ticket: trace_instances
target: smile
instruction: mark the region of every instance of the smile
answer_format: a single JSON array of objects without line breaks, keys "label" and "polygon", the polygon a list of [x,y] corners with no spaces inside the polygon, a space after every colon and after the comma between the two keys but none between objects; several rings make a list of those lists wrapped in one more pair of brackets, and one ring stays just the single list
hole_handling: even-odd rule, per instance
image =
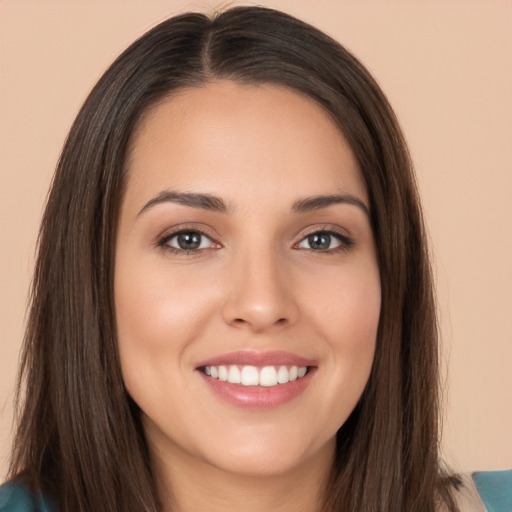
[{"label": "smile", "polygon": [[260,368],[250,365],[238,366],[240,365],[220,365],[218,366],[206,366],[201,369],[206,375],[223,382],[227,382],[233,384],[240,384],[243,386],[254,386],[273,387],[279,385],[286,384],[302,378],[307,374],[308,366],[298,366],[294,365],[289,367],[284,365],[276,366],[267,366]]},{"label": "smile", "polygon": [[240,408],[257,410],[268,409],[279,407],[297,398],[304,392],[311,382],[318,369],[318,362],[288,352],[276,351],[261,352],[253,351],[238,351],[217,356],[199,363],[195,367],[210,391],[224,402]]}]

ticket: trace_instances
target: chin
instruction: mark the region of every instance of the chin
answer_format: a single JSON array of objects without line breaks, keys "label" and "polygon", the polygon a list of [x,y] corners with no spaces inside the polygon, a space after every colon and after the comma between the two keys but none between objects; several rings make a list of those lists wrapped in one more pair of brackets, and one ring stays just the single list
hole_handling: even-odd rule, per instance
[{"label": "chin", "polygon": [[318,462],[320,458],[330,464],[335,451],[335,437],[319,446],[316,439],[309,440],[303,439],[299,436],[295,438],[290,432],[278,434],[274,429],[274,435],[268,435],[268,432],[253,432],[248,442],[246,434],[242,435],[242,439],[235,439],[232,435],[226,444],[216,444],[216,450],[210,450],[203,455],[210,465],[215,467],[219,470],[236,475],[250,477],[275,477],[293,473],[298,470],[309,467],[313,458]]}]

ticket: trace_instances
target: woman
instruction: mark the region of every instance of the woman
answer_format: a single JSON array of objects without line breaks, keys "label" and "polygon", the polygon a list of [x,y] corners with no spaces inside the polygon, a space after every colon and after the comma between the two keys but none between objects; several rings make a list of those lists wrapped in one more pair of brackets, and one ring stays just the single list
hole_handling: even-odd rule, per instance
[{"label": "woman", "polygon": [[44,216],[21,373],[26,388],[9,476],[34,506],[76,511],[213,510],[229,507],[247,510],[455,511],[460,482],[443,472],[438,455],[437,339],[431,278],[420,209],[407,149],[393,113],[380,89],[362,65],[337,43],[310,26],[279,12],[256,8],[233,8],[212,19],[195,13],[173,18],[154,28],[124,52],[99,81],[78,116],[63,150]]}]

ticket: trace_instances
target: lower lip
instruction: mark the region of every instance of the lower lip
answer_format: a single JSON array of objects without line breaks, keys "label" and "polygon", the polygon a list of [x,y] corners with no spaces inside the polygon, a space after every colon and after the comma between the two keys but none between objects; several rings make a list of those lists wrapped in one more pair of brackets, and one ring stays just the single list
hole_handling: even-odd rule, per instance
[{"label": "lower lip", "polygon": [[278,407],[287,403],[300,395],[310,383],[316,368],[310,368],[305,376],[294,381],[269,387],[259,386],[244,386],[240,384],[234,384],[216,379],[208,376],[198,370],[203,379],[210,389],[221,398],[232,405],[242,408],[253,409],[269,409]]}]

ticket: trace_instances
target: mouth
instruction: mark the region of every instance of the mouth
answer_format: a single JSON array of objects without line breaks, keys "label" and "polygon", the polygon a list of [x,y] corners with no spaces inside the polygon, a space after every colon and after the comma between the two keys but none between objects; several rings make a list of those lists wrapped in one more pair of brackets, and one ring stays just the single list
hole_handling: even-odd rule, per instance
[{"label": "mouth", "polygon": [[302,394],[311,381],[314,374],[318,368],[316,362],[293,354],[278,351],[261,353],[240,351],[216,357],[200,363],[196,367],[203,380],[216,396],[229,403],[238,407],[257,409],[267,409],[281,406]]}]

